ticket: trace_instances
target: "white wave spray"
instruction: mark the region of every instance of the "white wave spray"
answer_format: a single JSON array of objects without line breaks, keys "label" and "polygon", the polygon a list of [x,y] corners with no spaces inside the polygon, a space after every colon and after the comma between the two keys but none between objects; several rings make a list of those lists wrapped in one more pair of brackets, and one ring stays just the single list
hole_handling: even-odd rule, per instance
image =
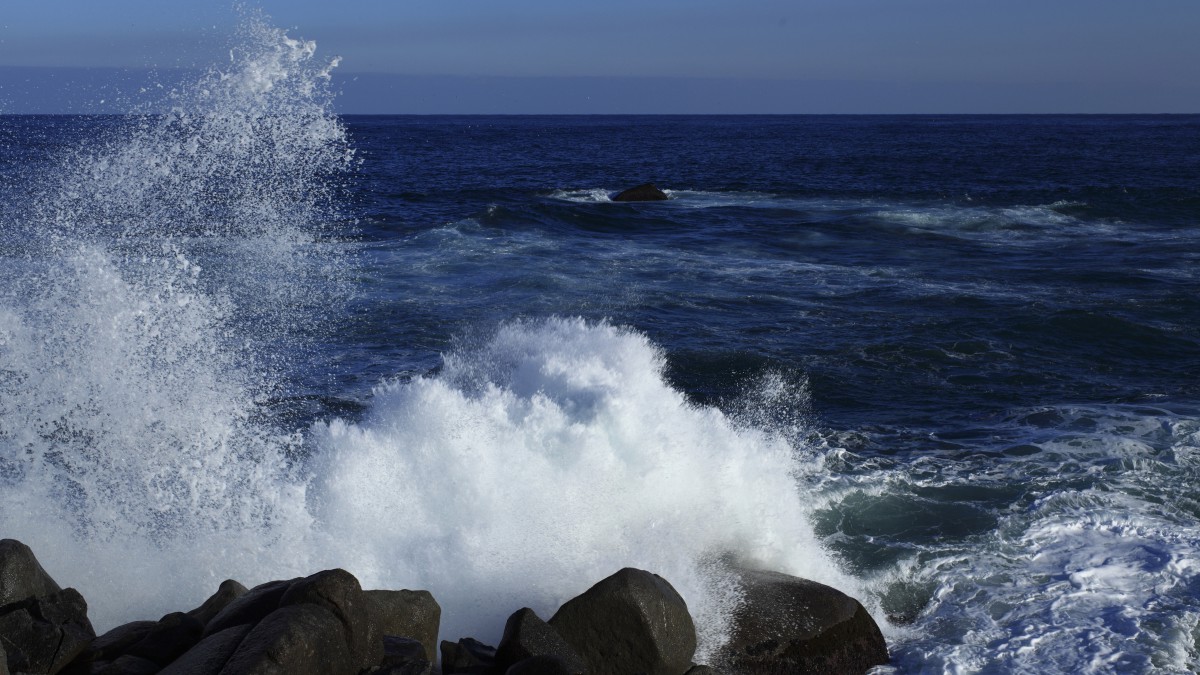
[{"label": "white wave spray", "polygon": [[793,438],[690,403],[663,378],[663,354],[634,330],[569,318],[504,324],[490,338],[448,354],[438,375],[379,386],[363,421],[332,420],[299,430],[264,420],[260,407],[299,370],[322,368],[304,342],[308,325],[334,313],[344,262],[324,237],[337,217],[337,178],[354,161],[343,128],[331,111],[327,63],[315,58],[315,47],[251,17],[227,68],[214,70],[176,98],[169,114],[128,120],[103,142],[72,152],[54,175],[32,177],[42,185],[5,238],[18,243],[0,275],[6,287],[0,306],[0,534],[29,542],[56,579],[81,589],[99,628],[197,605],[227,576],[251,584],[342,565],[370,587],[428,587],[444,606],[443,636],[496,639],[508,612],[529,605],[548,618],[560,603],[625,565],[645,568],[667,577],[686,598],[701,630],[702,656],[721,642],[739,594],[727,567],[730,561],[793,572],[855,591],[817,544],[795,482],[810,467]]}]

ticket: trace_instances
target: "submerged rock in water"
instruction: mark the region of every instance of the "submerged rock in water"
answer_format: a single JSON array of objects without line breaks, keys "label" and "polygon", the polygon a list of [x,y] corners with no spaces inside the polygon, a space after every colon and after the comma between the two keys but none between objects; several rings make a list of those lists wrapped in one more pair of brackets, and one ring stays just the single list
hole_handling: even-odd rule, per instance
[{"label": "submerged rock in water", "polygon": [[548,622],[584,660],[591,675],[621,675],[631,673],[644,673],[648,675],[678,675],[688,670],[697,645],[695,627],[684,600],[666,580],[652,573],[632,568],[625,568],[596,584],[581,595],[565,603]]},{"label": "submerged rock in water", "polygon": [[777,572],[740,570],[739,575],[743,588],[744,602],[734,614],[731,640],[724,648],[722,661],[730,671],[750,675],[758,673],[863,673],[875,666],[889,663],[886,644],[877,625],[865,608],[855,599],[829,586]]},{"label": "submerged rock in water", "polygon": [[668,195],[652,183],[645,183],[625,190],[612,197],[612,201],[617,202],[652,201],[659,201],[669,199]]}]

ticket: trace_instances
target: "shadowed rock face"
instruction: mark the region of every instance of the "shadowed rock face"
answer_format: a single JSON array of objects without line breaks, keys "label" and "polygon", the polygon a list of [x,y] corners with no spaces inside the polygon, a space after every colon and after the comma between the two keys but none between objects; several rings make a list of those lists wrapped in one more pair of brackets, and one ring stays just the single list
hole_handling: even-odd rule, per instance
[{"label": "shadowed rock face", "polygon": [[641,185],[625,190],[612,197],[613,202],[660,201],[669,199],[668,195],[651,183],[646,183]]},{"label": "shadowed rock face", "polygon": [[2,539],[0,543],[0,606],[19,601],[35,596],[46,596],[63,590],[44,570],[28,546],[19,541],[11,539]]},{"label": "shadowed rock face", "polygon": [[685,602],[666,580],[647,571],[625,568],[595,585],[581,595],[565,603],[548,622],[583,659],[591,675],[626,675],[630,673],[644,673],[648,675],[678,675],[689,670],[696,647],[696,632]]},{"label": "shadowed rock face", "polygon": [[775,572],[741,570],[738,574],[743,585],[744,603],[735,614],[731,641],[725,646],[722,660],[726,670],[749,675],[787,673],[863,673],[874,666],[888,663],[889,659],[885,642],[879,628],[866,610],[857,600],[823,584]]}]

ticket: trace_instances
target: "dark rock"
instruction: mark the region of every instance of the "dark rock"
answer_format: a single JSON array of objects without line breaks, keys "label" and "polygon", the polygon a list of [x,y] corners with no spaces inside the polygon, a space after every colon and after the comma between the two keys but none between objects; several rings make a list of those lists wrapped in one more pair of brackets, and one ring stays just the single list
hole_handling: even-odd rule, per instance
[{"label": "dark rock", "polygon": [[50,595],[61,591],[61,587],[48,575],[37,560],[30,548],[21,542],[13,539],[2,539],[0,543],[0,606],[23,600],[30,597]]},{"label": "dark rock", "polygon": [[0,607],[0,639],[7,653],[7,667],[14,672],[55,674],[84,652],[95,635],[87,616],[86,602],[75,589],[68,589],[38,597],[32,597]]},{"label": "dark rock", "polygon": [[626,568],[592,586],[588,591],[564,604],[548,622],[583,658],[591,675],[626,675],[630,673],[644,673],[648,675],[679,675],[691,667],[696,645],[695,628],[684,601],[667,581],[652,573],[631,568]]},{"label": "dark rock", "polygon": [[161,671],[160,675],[218,675],[238,648],[245,637],[254,627],[250,624],[241,624],[221,631],[205,638]]},{"label": "dark rock", "polygon": [[856,600],[830,587],[811,581],[779,573],[741,570],[739,575],[743,588],[744,602],[734,615],[730,641],[723,649],[723,661],[732,672],[751,674],[780,673],[863,673],[874,666],[889,663],[887,648],[879,628],[864,607]]},{"label": "dark rock", "polygon": [[546,654],[535,656],[525,659],[511,666],[505,671],[505,675],[584,675],[585,671],[579,661],[572,662],[559,656]]},{"label": "dark rock", "polygon": [[100,667],[94,667],[91,671],[91,675],[154,675],[160,672],[161,666],[150,660],[130,655],[123,655],[112,661],[106,663]]},{"label": "dark rock", "polygon": [[401,590],[397,591],[381,590],[364,591],[373,620],[378,626],[381,634],[393,636],[410,638],[422,644],[428,657],[437,653],[441,608],[428,591]]},{"label": "dark rock", "polygon": [[374,675],[429,675],[433,665],[425,648],[421,642],[410,638],[386,635],[383,639],[384,655],[378,671],[374,671]]},{"label": "dark rock", "polygon": [[492,673],[495,669],[496,649],[471,638],[464,638],[455,643],[443,640],[440,645],[441,657],[441,667],[443,675],[453,675],[459,673],[468,673],[473,674]]},{"label": "dark rock", "polygon": [[143,638],[128,648],[126,654],[146,659],[158,664],[160,668],[172,662],[199,642],[204,630],[203,624],[197,619],[187,614],[176,612],[165,616],[151,628]]},{"label": "dark rock", "polygon": [[242,640],[222,670],[223,673],[242,675],[340,675],[359,672],[364,669],[353,656],[344,637],[344,626],[341,620],[328,609],[317,604],[305,603],[280,608],[257,623]]},{"label": "dark rock", "polygon": [[650,201],[659,201],[669,199],[668,195],[658,188],[652,183],[646,183],[623,191],[612,197],[612,201],[617,202]]},{"label": "dark rock", "polygon": [[130,647],[143,639],[153,629],[157,622],[151,621],[136,621],[118,626],[93,640],[89,646],[94,661],[110,661],[127,652]]},{"label": "dark rock", "polygon": [[523,608],[510,616],[506,623],[502,639],[497,647],[494,664],[501,669],[506,669],[520,662],[535,656],[555,656],[561,658],[568,667],[578,671],[583,669],[583,660],[570,645],[548,624],[544,621],[530,608]]},{"label": "dark rock", "polygon": [[205,624],[204,638],[231,627],[244,624],[255,624],[279,607],[280,600],[291,585],[298,579],[267,582],[255,587],[230,602]]},{"label": "dark rock", "polygon": [[7,655],[4,649],[2,640],[0,640],[0,675],[11,675],[7,665]]},{"label": "dark rock", "polygon": [[695,665],[683,675],[720,675],[718,671],[706,665]]},{"label": "dark rock", "polygon": [[383,655],[382,636],[368,608],[368,602],[357,579],[341,568],[319,572],[293,583],[280,600],[280,609],[298,605],[313,605],[322,607],[334,615],[342,625],[342,637],[349,650],[350,657],[356,665],[356,670],[366,669],[378,663]]},{"label": "dark rock", "polygon": [[198,607],[186,613],[196,619],[206,626],[215,616],[232,602],[248,592],[244,586],[235,580],[227,579],[220,584],[218,590]]}]

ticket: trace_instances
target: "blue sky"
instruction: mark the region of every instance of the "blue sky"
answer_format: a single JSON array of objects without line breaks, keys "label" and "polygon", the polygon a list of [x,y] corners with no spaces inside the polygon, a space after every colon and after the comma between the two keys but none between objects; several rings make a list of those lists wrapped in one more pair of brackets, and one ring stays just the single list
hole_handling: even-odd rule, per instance
[{"label": "blue sky", "polygon": [[[340,55],[341,108],[349,112],[846,112],[1200,112],[1200,0],[674,0],[579,3],[532,0],[428,0],[357,1],[264,0],[255,4],[295,36],[316,40],[322,55]],[[221,60],[238,15],[230,2],[178,3],[144,0],[4,0],[0,29],[0,112],[88,111],[122,80],[115,72],[200,67]]]}]

